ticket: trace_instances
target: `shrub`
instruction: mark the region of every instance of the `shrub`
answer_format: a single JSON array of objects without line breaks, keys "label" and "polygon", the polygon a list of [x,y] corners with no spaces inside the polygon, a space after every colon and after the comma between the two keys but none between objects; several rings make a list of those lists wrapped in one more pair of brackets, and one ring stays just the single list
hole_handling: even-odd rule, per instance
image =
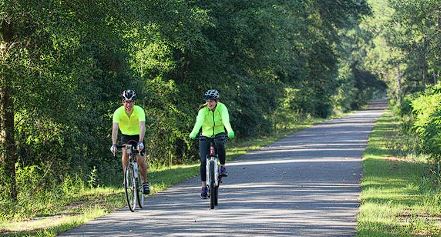
[{"label": "shrub", "polygon": [[411,102],[412,107],[412,111],[415,116],[415,121],[413,127],[416,133],[421,141],[423,151],[431,156],[435,162],[439,162],[441,155],[441,94],[439,89],[441,85],[434,86],[436,87],[426,89],[426,91]]}]

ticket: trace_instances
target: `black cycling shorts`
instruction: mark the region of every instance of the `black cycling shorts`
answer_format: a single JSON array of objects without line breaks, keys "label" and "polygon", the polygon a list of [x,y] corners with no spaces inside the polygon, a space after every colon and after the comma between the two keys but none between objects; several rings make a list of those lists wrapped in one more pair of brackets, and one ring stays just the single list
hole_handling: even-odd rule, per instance
[{"label": "black cycling shorts", "polygon": [[[139,135],[126,135],[122,134],[121,137],[121,144],[133,144],[131,145],[137,146],[137,144],[139,140]],[[145,152],[145,144],[143,140],[144,149],[141,151],[141,155],[144,156]]]}]

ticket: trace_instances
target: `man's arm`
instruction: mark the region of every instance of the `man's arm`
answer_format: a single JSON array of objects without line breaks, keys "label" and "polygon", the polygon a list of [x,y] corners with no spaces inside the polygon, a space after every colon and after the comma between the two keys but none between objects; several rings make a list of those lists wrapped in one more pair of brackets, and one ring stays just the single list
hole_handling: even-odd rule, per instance
[{"label": "man's arm", "polygon": [[143,142],[143,141],[145,134],[145,129],[146,131],[145,125],[145,121],[140,121],[139,123],[140,129],[139,138],[139,142]]},{"label": "man's arm", "polygon": [[118,123],[113,123],[112,130],[112,144],[116,144],[117,142],[118,131],[119,127]]}]

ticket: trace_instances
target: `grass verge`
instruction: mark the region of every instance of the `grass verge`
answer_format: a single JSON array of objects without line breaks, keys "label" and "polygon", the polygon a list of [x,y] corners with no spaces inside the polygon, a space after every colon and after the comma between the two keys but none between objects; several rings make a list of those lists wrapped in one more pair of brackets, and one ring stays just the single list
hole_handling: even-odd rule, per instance
[{"label": "grass verge", "polygon": [[357,236],[381,237],[386,236],[441,236],[441,192],[439,186],[434,182],[435,178],[430,174],[430,167],[424,156],[412,156],[396,157],[397,151],[390,148],[396,143],[403,142],[403,136],[399,132],[399,119],[388,112],[379,119],[370,135],[368,146],[363,157],[363,173],[360,211],[358,215]]}]

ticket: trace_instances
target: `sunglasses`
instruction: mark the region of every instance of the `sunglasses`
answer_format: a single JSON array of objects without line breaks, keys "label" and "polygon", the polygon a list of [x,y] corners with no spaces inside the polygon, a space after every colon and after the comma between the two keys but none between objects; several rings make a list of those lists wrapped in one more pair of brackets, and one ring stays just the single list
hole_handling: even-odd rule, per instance
[{"label": "sunglasses", "polygon": [[131,100],[124,100],[123,103],[129,103],[127,104],[132,103],[135,101]]}]

